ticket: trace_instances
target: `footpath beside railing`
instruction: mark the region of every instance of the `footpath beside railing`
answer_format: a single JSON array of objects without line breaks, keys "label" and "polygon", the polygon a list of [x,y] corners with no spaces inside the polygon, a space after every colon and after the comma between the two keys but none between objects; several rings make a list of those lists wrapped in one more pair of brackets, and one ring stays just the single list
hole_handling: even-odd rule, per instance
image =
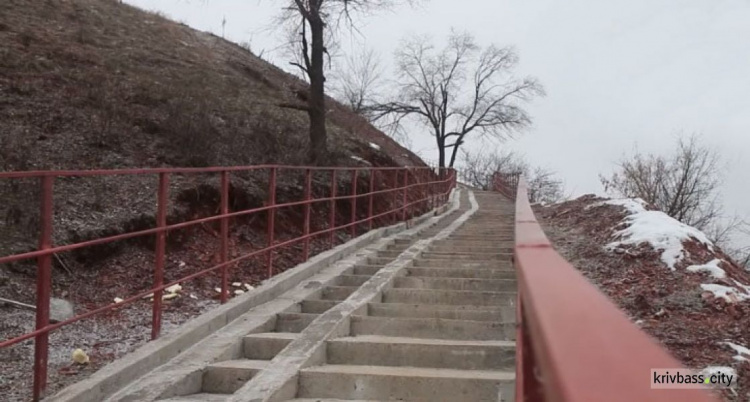
[{"label": "footpath beside railing", "polygon": [[[243,167],[179,168],[71,171],[0,172],[0,180],[38,180],[41,191],[39,248],[35,251],[0,257],[0,265],[25,260],[36,260],[36,326],[34,331],[1,342],[0,349],[34,338],[35,345],[33,398],[37,401],[42,397],[47,378],[48,341],[50,332],[83,319],[131,304],[153,294],[151,339],[158,338],[161,330],[162,294],[167,287],[213,273],[220,276],[221,289],[220,302],[225,303],[229,295],[228,277],[233,266],[242,261],[265,255],[268,277],[274,276],[274,253],[282,248],[303,242],[303,261],[310,257],[310,239],[327,235],[333,248],[337,231],[348,230],[352,238],[358,235],[358,229],[371,230],[376,222],[387,224],[406,221],[420,211],[432,209],[446,203],[449,195],[456,184],[455,170],[449,169],[434,169],[426,167],[406,168],[367,168],[303,167],[266,165]],[[150,289],[125,297],[123,301],[98,307],[61,322],[50,324],[49,308],[52,289],[52,261],[55,254],[116,242],[137,237],[155,237],[155,255],[153,285]],[[150,176],[158,181],[155,227],[66,245],[53,245],[53,236],[55,181],[60,178],[106,176],[135,176]],[[220,262],[214,266],[175,280],[165,282],[166,239],[169,232],[205,223],[218,223],[220,227]],[[170,177],[177,175],[215,175],[220,194],[219,214],[177,223],[167,223],[170,200]],[[261,214],[267,219],[266,247],[230,259],[230,223],[233,219]],[[245,173],[253,173],[264,178],[268,197],[263,206],[230,212],[230,189],[233,175],[239,175]],[[276,241],[275,219],[277,211],[283,209],[303,208],[301,235],[284,241]],[[295,180],[303,183],[303,199],[277,204],[277,177],[280,172],[291,173]],[[328,214],[326,227],[313,232],[311,228],[311,210],[315,206],[326,205]],[[330,175],[330,195],[313,198],[313,177]],[[349,222],[337,225],[337,204],[350,203],[351,216]],[[357,206],[360,200],[366,202],[366,217],[362,217]],[[348,191],[344,195],[338,194],[342,187]]]},{"label": "footpath beside railing", "polygon": [[565,402],[616,402],[719,401],[705,389],[651,389],[651,369],[678,369],[684,367],[655,341],[629,320],[627,316],[577,270],[555,251],[536,219],[528,199],[526,183],[521,179],[498,174],[493,177],[494,189],[504,194],[512,192],[516,204],[514,262],[517,273],[519,297],[517,315],[518,328],[516,338],[516,402],[552,401]]}]

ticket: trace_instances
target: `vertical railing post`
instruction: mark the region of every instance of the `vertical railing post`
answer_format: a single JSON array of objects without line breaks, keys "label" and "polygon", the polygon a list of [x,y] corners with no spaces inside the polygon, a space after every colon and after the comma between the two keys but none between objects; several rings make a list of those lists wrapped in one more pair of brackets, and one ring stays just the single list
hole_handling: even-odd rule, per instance
[{"label": "vertical railing post", "polygon": [[303,253],[304,261],[307,261],[309,258],[310,238],[308,237],[310,233],[311,198],[312,178],[312,169],[306,169],[305,178],[304,199],[306,202],[304,206],[304,217],[303,236],[305,237],[303,243]]},{"label": "vertical railing post", "polygon": [[271,167],[269,175],[269,184],[267,204],[269,207],[268,211],[267,234],[267,245],[269,249],[267,252],[267,263],[268,279],[272,278],[273,274],[273,250],[269,248],[274,245],[275,225],[275,214],[276,210],[275,206],[276,202],[276,189],[277,171],[277,167]]},{"label": "vertical railing post", "polygon": [[[157,206],[157,226],[160,230],[156,233],[155,259],[154,288],[160,288],[164,282],[164,270],[166,247],[166,232],[164,229],[167,225],[166,221],[168,197],[169,177],[168,173],[160,173],[159,178]],[[162,289],[154,290],[153,296],[152,315],[152,323],[151,340],[159,338],[161,326]]]},{"label": "vertical railing post", "polygon": [[408,176],[409,172],[408,168],[405,168],[404,171],[403,192],[402,215],[402,221],[405,222],[407,221],[407,215],[408,193]]},{"label": "vertical railing post", "polygon": [[374,220],[373,216],[374,214],[374,200],[375,180],[375,176],[378,170],[372,169],[370,171],[369,191],[368,220],[368,230],[373,230]]},{"label": "vertical railing post", "polygon": [[357,204],[357,192],[358,170],[353,168],[352,173],[352,182],[351,197],[352,195],[351,204],[351,219],[350,234],[352,239],[356,237],[356,232],[357,210],[356,212]]},{"label": "vertical railing post", "polygon": [[331,248],[333,248],[335,244],[335,234],[336,210],[336,201],[335,199],[337,195],[337,170],[333,168],[331,178],[332,182],[331,187],[331,192],[330,215],[330,224],[329,228],[330,232],[330,240]]},{"label": "vertical railing post", "polygon": [[[45,255],[37,258],[36,309],[36,330],[42,329],[49,325],[49,315],[51,292],[51,269],[52,255]],[[53,201],[53,191],[54,177],[46,175],[41,178],[41,195],[40,210],[41,228],[39,240],[39,250],[44,250],[52,247]],[[34,373],[33,396],[34,401],[40,401],[47,382],[48,350],[49,331],[35,336]]]},{"label": "vertical railing post", "polygon": [[221,278],[221,291],[220,300],[221,304],[227,303],[228,297],[228,266],[224,264],[228,261],[229,237],[229,218],[225,216],[229,213],[229,171],[221,171],[221,213],[222,217],[220,223],[221,238],[220,263],[223,264],[220,272]]},{"label": "vertical railing post", "polygon": [[392,191],[389,191],[389,198],[393,201],[391,202],[393,213],[391,218],[393,224],[398,223],[398,210],[400,209],[395,207],[398,205],[399,191],[398,192],[399,186],[399,172],[398,168],[393,170],[394,173]]}]

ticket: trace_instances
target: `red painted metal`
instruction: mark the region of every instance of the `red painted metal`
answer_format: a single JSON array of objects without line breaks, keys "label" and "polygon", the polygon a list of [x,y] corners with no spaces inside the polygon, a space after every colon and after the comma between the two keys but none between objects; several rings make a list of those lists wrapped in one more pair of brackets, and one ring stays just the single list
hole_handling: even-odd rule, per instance
[{"label": "red painted metal", "polygon": [[305,238],[303,248],[303,260],[306,261],[309,259],[310,240],[309,236],[310,230],[311,205],[309,201],[311,200],[312,178],[312,172],[310,169],[306,169],[305,174],[305,180],[304,199],[306,202],[304,205],[304,218],[303,235]]},{"label": "red painted metal", "polygon": [[[221,237],[220,262],[223,263],[227,262],[229,251],[229,218],[223,217],[221,220],[221,227],[220,225]],[[226,216],[229,212],[229,172],[223,171],[221,174],[221,215]],[[224,265],[221,269],[221,291],[220,300],[221,304],[225,304],[228,300],[228,266]]]},{"label": "red painted metal", "polygon": [[[45,255],[38,258],[37,262],[36,305],[36,329],[40,330],[49,325],[49,313],[51,294],[51,269],[52,255]],[[52,247],[53,200],[53,194],[54,176],[43,176],[40,181],[42,194],[40,207],[41,227],[39,241],[39,249],[44,250]],[[35,343],[33,396],[35,401],[40,399],[47,382],[48,352],[48,332],[43,332],[36,336]]]},{"label": "red painted metal", "polygon": [[[162,289],[159,288],[163,285],[164,275],[164,269],[166,250],[166,230],[160,230],[156,235],[155,259],[154,282],[153,288],[159,289],[153,292],[152,319],[152,325],[151,340],[159,338],[161,326]],[[159,178],[157,208],[157,228],[164,229],[167,225],[166,219],[167,213],[169,178],[169,173],[160,173]]]},{"label": "red painted metal", "polygon": [[358,171],[353,169],[352,173],[351,196],[352,194],[351,203],[351,221],[350,234],[352,238],[356,237],[356,224],[357,218],[356,220],[357,197],[357,191]]},{"label": "red painted metal", "polygon": [[374,220],[373,216],[374,210],[374,202],[375,180],[377,171],[371,170],[369,177],[370,177],[369,184],[369,191],[368,220],[368,226],[369,230],[373,230]]},{"label": "red painted metal", "polygon": [[[684,366],[639,328],[603,294],[556,252],[542,230],[533,213],[528,199],[526,182],[517,180],[514,259],[519,287],[520,307],[517,366],[517,401],[532,402],[545,400],[559,402],[600,401],[617,402],[718,401],[711,393],[701,390],[655,390],[650,388],[651,368],[680,368]],[[507,184],[512,187],[514,180],[505,178]],[[496,181],[503,181],[503,177],[495,176]]]},{"label": "red painted metal", "polygon": [[[6,348],[28,339],[35,338],[34,377],[34,396],[37,400],[42,397],[46,381],[48,338],[50,332],[65,326],[96,315],[142,301],[144,296],[153,295],[152,314],[152,339],[159,336],[161,325],[162,292],[168,287],[207,275],[219,275],[224,303],[228,297],[229,270],[240,262],[266,255],[269,275],[273,274],[273,251],[304,242],[303,252],[305,259],[309,258],[311,239],[327,234],[331,236],[331,245],[335,244],[335,231],[367,224],[372,229],[377,219],[398,221],[399,217],[406,219],[406,208],[423,203],[429,199],[445,200],[453,185],[452,177],[436,175],[430,168],[352,168],[296,167],[266,165],[245,167],[178,168],[32,172],[0,172],[0,180],[12,180],[20,178],[39,178],[42,186],[41,211],[42,225],[39,250],[0,257],[0,264],[23,260],[38,259],[37,290],[37,323],[34,331],[0,342],[0,348]],[[96,307],[65,321],[49,324],[49,302],[51,290],[51,262],[54,254],[145,236],[156,236],[153,288],[125,298],[123,302]],[[53,199],[53,183],[57,177],[85,177],[115,175],[158,175],[156,227],[59,246],[52,245]],[[166,237],[169,232],[211,222],[220,223],[220,260],[218,264],[167,283],[163,282],[166,257]],[[218,215],[171,224],[167,223],[169,192],[169,179],[172,174],[200,174],[211,173],[220,175],[220,211]],[[264,206],[232,212],[228,208],[231,172],[256,172],[268,170],[269,200]],[[266,213],[268,217],[268,246],[234,258],[229,256],[230,238],[230,219]],[[277,169],[304,171],[305,177],[304,200],[276,204],[276,191]],[[305,220],[302,236],[275,243],[275,212],[282,208],[304,208]],[[370,184],[366,195],[355,188],[350,195],[337,196],[337,171],[350,171],[355,183],[360,171],[369,171]],[[336,227],[336,203],[349,200],[356,212],[357,198],[368,197],[368,218],[358,219],[354,214],[351,222]],[[313,203],[327,203],[331,205],[330,226],[312,233],[310,222]],[[313,172],[332,172],[331,197],[312,198],[312,176]],[[393,185],[378,184],[377,177],[386,178],[389,172],[393,172]],[[375,196],[384,197],[382,212],[375,213]],[[410,171],[421,180],[410,185],[408,177]],[[398,185],[401,171],[404,175],[404,186]],[[427,188],[432,191],[414,191]]]},{"label": "red painted metal", "polygon": [[[330,214],[330,223],[329,228],[335,228],[336,203],[337,183],[337,170],[333,170],[331,177],[331,191]],[[331,230],[330,235],[330,246],[332,249],[335,245],[335,230]]]},{"label": "red painted metal", "polygon": [[404,170],[403,193],[402,206],[401,208],[402,212],[402,216],[401,220],[405,222],[407,221],[408,197],[408,192],[409,188],[408,183],[408,179],[409,169]]},{"label": "red painted metal", "polygon": [[[273,276],[273,256],[274,250],[272,247],[274,244],[275,238],[275,216],[276,208],[268,209],[268,217],[267,230],[268,228],[267,241],[268,248],[267,257],[268,280]],[[275,206],[276,202],[277,167],[270,168],[268,198],[267,205],[271,207]]]}]

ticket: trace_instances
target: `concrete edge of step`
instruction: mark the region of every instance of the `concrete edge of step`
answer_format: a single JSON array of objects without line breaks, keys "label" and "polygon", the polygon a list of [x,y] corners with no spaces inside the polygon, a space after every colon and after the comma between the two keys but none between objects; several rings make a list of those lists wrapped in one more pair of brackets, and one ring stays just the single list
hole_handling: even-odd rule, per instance
[{"label": "concrete edge of step", "polygon": [[[468,190],[470,208],[431,238],[418,241],[402,253],[393,261],[386,265],[367,282],[340,304],[322,314],[303,331],[298,338],[273,359],[273,363],[247,383],[230,397],[226,402],[273,402],[293,399],[297,392],[297,377],[300,369],[316,364],[316,360],[325,360],[325,343],[330,339],[349,333],[349,318],[356,311],[364,308],[393,281],[401,271],[410,265],[412,259],[417,257],[434,239],[447,237],[459,227],[480,208],[472,192]],[[416,234],[423,229],[415,228],[406,232]],[[450,210],[457,210],[459,206],[455,204]],[[434,220],[436,223],[448,214]]]},{"label": "concrete edge of step", "polygon": [[332,264],[354,254],[359,250],[381,239],[408,231],[427,222],[432,218],[447,216],[449,212],[458,208],[460,191],[452,191],[449,202],[409,221],[373,230],[347,242],[313,257],[308,261],[278,275],[252,291],[233,299],[229,302],[196,317],[181,325],[179,329],[156,340],[148,342],[133,351],[103,367],[89,377],[66,387],[54,394],[44,399],[45,401],[76,402],[92,402],[104,400],[153,370],[162,366],[202,340],[230,324],[250,309],[271,301]]}]

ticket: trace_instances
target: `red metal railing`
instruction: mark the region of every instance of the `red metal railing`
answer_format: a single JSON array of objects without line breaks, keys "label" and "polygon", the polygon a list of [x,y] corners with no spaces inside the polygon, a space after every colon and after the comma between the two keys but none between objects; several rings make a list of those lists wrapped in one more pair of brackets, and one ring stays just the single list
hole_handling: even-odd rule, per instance
[{"label": "red metal railing", "polygon": [[[318,236],[329,235],[331,248],[335,245],[337,231],[347,230],[352,237],[357,235],[358,226],[365,225],[369,231],[377,221],[383,224],[405,221],[421,210],[437,207],[447,202],[449,193],[456,185],[455,171],[447,169],[414,168],[332,168],[265,165],[244,167],[178,168],[73,171],[0,172],[0,180],[35,179],[41,183],[41,225],[38,250],[0,257],[0,264],[33,259],[37,259],[36,330],[1,342],[0,348],[5,348],[31,338],[35,340],[33,400],[40,400],[46,385],[47,374],[48,340],[51,331],[106,311],[121,308],[153,293],[151,339],[158,338],[161,330],[162,292],[168,287],[218,271],[221,285],[220,303],[227,303],[229,272],[232,266],[244,260],[264,255],[268,277],[273,276],[274,251],[303,241],[302,253],[305,261],[310,257],[310,240]],[[51,272],[53,254],[145,236],[155,236],[155,256],[153,286],[149,289],[128,297],[121,302],[98,307],[69,319],[53,324],[49,323],[49,312],[52,284]],[[148,175],[158,177],[156,227],[54,247],[52,238],[54,215],[53,200],[55,179],[68,177],[115,176]],[[164,274],[167,234],[172,231],[200,224],[219,221],[220,227],[220,262],[211,267],[165,283]],[[194,175],[208,173],[219,175],[220,201],[219,214],[178,223],[167,223],[170,177],[174,175]],[[230,219],[262,213],[267,215],[267,246],[230,260]],[[268,197],[264,206],[236,211],[229,211],[231,175],[244,172],[268,173]],[[275,240],[275,219],[277,210],[296,207],[303,209],[302,235],[280,242]],[[277,203],[277,176],[280,171],[298,173],[304,183],[303,200]],[[328,226],[312,233],[311,218],[311,207],[318,204],[329,205]],[[328,173],[331,177],[330,197],[313,198],[313,175]],[[348,223],[336,225],[336,203],[351,202],[351,215]],[[350,195],[338,195],[337,190],[342,185],[341,175],[349,174]],[[357,199],[367,199],[367,217],[358,219]],[[359,193],[359,179],[367,176],[367,190]],[[375,207],[376,196],[382,204],[379,213]]]},{"label": "red metal railing", "polygon": [[527,194],[527,186],[524,180],[498,174],[494,176],[495,190],[504,193],[516,186],[515,248],[514,257],[519,289],[517,316],[518,328],[516,337],[516,402],[554,401],[562,402],[605,401],[611,402],[654,401],[719,401],[705,390],[651,389],[651,369],[678,368],[684,367],[665,350],[629,320],[624,313],[562,257],[553,248],[533,214]]}]

